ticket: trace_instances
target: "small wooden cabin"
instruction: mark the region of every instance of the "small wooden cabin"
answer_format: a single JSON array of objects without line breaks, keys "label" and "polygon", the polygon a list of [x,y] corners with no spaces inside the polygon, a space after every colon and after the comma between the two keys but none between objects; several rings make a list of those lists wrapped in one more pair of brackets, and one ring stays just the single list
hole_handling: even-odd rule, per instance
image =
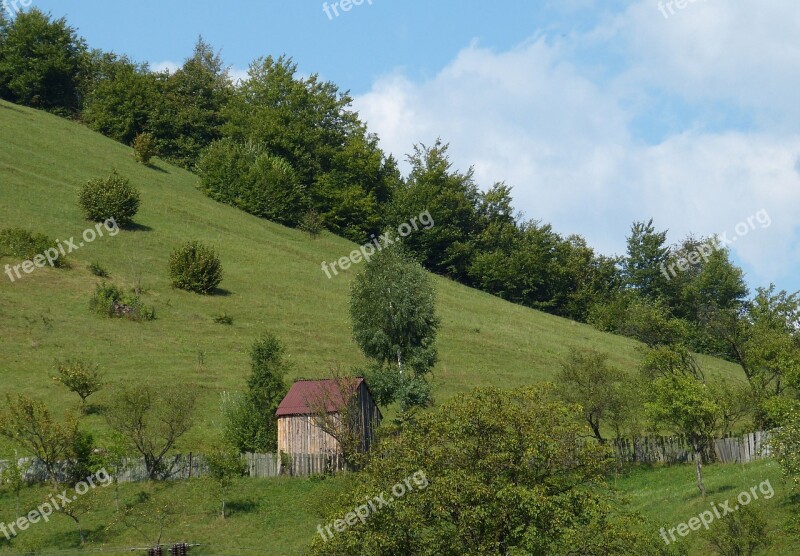
[{"label": "small wooden cabin", "polygon": [[356,378],[347,386],[340,380],[300,380],[294,383],[276,411],[278,430],[278,451],[290,454],[333,454],[340,453],[340,448],[336,439],[318,426],[320,413],[323,407],[325,412],[334,419],[338,418],[343,406],[348,402],[347,397],[342,391],[343,387],[352,389],[352,396],[356,396],[358,411],[358,422],[362,437],[362,449],[368,450],[374,439],[375,432],[382,419],[382,415],[364,379]]}]

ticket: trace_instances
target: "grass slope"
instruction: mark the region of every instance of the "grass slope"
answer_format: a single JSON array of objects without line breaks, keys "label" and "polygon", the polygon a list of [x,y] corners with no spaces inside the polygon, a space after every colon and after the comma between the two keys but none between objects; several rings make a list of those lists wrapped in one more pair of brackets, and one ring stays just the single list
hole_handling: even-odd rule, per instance
[{"label": "grass slope", "polygon": [[[674,528],[716,505],[722,515],[721,503],[728,501],[728,507],[733,509],[739,505],[737,498],[741,492],[748,492],[768,480],[775,495],[766,500],[759,489],[759,499],[751,501],[748,506],[763,512],[769,527],[767,537],[774,542],[769,549],[757,554],[800,554],[800,539],[797,535],[798,512],[797,497],[790,484],[782,479],[779,465],[771,460],[764,460],[746,465],[710,465],[704,467],[704,481],[707,491],[707,499],[702,499],[693,477],[693,468],[689,465],[665,467],[635,467],[617,480],[616,486],[630,500],[629,508],[639,512],[654,523],[657,530]],[[670,542],[673,547],[686,549],[688,554],[701,556],[714,553],[708,542],[708,535],[723,524],[726,516],[711,523],[708,534],[703,530],[690,532],[685,538],[676,534],[677,542]],[[766,484],[763,492],[770,492]]]},{"label": "grass slope", "polygon": [[[163,543],[186,542],[203,545],[191,551],[193,555],[263,554],[293,556],[302,555],[316,534],[318,524],[326,525],[330,516],[328,509],[338,495],[348,488],[347,476],[324,479],[242,479],[235,481],[228,495],[228,516],[224,521],[219,518],[219,503],[215,496],[217,487],[209,479],[151,484],[122,484],[119,489],[122,505],[147,495],[153,508],[169,503],[175,516],[167,520],[162,539]],[[693,467],[686,465],[667,467],[638,467],[625,472],[610,482],[627,502],[626,509],[640,513],[650,521],[655,535],[661,527],[669,529],[687,521],[716,504],[727,501],[734,508],[738,494],[769,480],[775,495],[771,498],[752,501],[749,505],[763,511],[769,525],[768,535],[773,544],[765,554],[800,554],[800,543],[796,534],[797,502],[788,484],[782,480],[778,466],[769,460],[746,465],[708,465],[704,472],[708,498],[701,498],[694,482]],[[48,555],[57,546],[59,554],[97,553],[108,554],[130,554],[130,548],[148,546],[158,534],[158,520],[136,520],[139,532],[114,518],[114,486],[89,491],[99,497],[93,501],[96,510],[81,522],[90,542],[81,552],[74,522],[62,515],[54,515],[48,524],[33,524],[8,544],[0,534],[0,553],[31,553],[42,550]],[[704,556],[713,553],[708,544],[708,533],[702,530],[678,538],[672,546],[691,556]],[[47,487],[24,488],[20,497],[20,516],[35,508],[53,492]],[[13,493],[0,491],[0,523],[11,523],[17,518]],[[724,524],[723,519],[712,522],[710,532]]]},{"label": "grass slope", "polygon": [[[149,508],[169,508],[160,541],[169,548],[173,543],[184,542],[202,545],[191,550],[192,556],[259,554],[293,556],[304,554],[316,532],[317,524],[327,524],[322,509],[347,487],[347,478],[340,478],[328,480],[278,478],[274,479],[239,479],[230,487],[227,499],[226,520],[219,518],[221,504],[216,497],[219,488],[210,480],[194,480],[153,484],[119,484],[120,506],[147,497]],[[160,521],[164,515],[154,511],[147,519],[136,514],[124,521],[115,515],[114,485],[99,486],[79,499],[78,504],[90,497],[94,510],[82,518],[81,525],[87,537],[87,545],[81,548],[75,523],[63,514],[54,514],[47,523],[40,521],[19,532],[9,543],[0,532],[0,554],[80,554],[84,553],[110,555],[132,554],[131,549],[154,546],[159,535]],[[21,516],[36,508],[54,492],[50,488],[38,486],[22,490],[19,502]],[[12,493],[0,492],[0,523],[12,523],[17,519],[16,498]]]},{"label": "grass slope", "polygon": [[[77,397],[51,382],[55,358],[84,357],[98,362],[112,385],[133,381],[192,384],[201,390],[201,413],[186,445],[200,450],[219,421],[218,400],[221,391],[242,389],[249,370],[247,350],[256,335],[270,329],[284,341],[294,366],[293,376],[324,377],[333,364],[352,365],[363,361],[351,338],[348,312],[349,286],[357,267],[329,280],[320,268],[322,261],[332,261],[350,252],[355,245],[327,233],[313,241],[301,232],[270,223],[209,199],[196,189],[196,175],[158,161],[153,169],[135,163],[130,149],[77,124],[40,112],[0,101],[0,227],[24,226],[61,240],[81,234],[90,224],[83,219],[76,201],[79,187],[91,178],[107,174],[114,168],[141,189],[142,203],[135,229],[95,240],[69,256],[71,270],[40,269],[13,283],[0,273],[0,395],[21,391],[62,407],[74,407]],[[633,372],[639,358],[636,342],[596,331],[591,327],[531,310],[437,277],[438,311],[443,322],[439,336],[439,361],[434,374],[434,396],[440,400],[477,386],[511,387],[549,379],[572,346],[591,347],[610,352],[612,363]],[[169,252],[183,241],[197,239],[213,245],[221,255],[225,271],[221,295],[206,297],[173,290],[169,283],[166,269]],[[157,308],[157,321],[144,323],[100,319],[88,311],[88,299],[99,280],[86,269],[95,260],[110,272],[112,281],[128,289],[138,282],[145,286],[144,302]],[[738,367],[705,356],[701,362],[710,373],[738,376]],[[232,327],[213,323],[212,316],[224,312],[235,318]],[[89,416],[89,425],[98,431],[105,428],[101,416]],[[90,401],[103,404],[107,390]]]}]

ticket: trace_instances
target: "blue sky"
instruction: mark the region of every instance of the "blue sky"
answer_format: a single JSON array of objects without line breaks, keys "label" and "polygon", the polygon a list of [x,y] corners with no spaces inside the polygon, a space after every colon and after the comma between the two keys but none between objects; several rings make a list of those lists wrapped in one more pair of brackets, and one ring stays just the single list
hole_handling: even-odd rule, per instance
[{"label": "blue sky", "polygon": [[[318,0],[168,1],[33,0],[35,6],[68,19],[92,46],[125,54],[159,68],[181,64],[200,34],[219,50],[237,76],[259,56],[289,54],[304,74],[317,73],[354,94],[356,107],[387,150],[402,159],[415,143],[431,143],[439,136],[451,144],[451,158],[461,170],[473,165],[481,188],[501,180],[513,186],[517,206],[528,217],[552,223],[563,234],[580,233],[605,254],[621,253],[632,220],[655,218],[656,227],[670,230],[669,241],[676,242],[690,232],[702,235],[725,233],[736,240],[730,247],[752,286],[775,282],[781,289],[800,290],[800,124],[800,5],[782,0],[589,1],[475,1],[367,0],[345,12],[330,18]],[[750,219],[746,234],[735,230]]]},{"label": "blue sky", "polygon": [[489,2],[434,2],[386,0],[363,0],[363,4],[333,17],[327,16],[321,0],[241,0],[232,2],[200,0],[137,0],[133,2],[109,2],[105,0],[34,0],[34,5],[57,16],[64,15],[94,47],[128,54],[142,61],[180,61],[186,57],[200,33],[222,52],[227,63],[242,69],[259,56],[290,54],[305,73],[318,73],[356,94],[368,91],[376,78],[396,68],[406,68],[414,76],[433,76],[473,40],[499,50],[511,48],[530,37],[533,31],[569,29],[582,24],[583,17],[569,17],[546,2],[515,0],[504,2],[501,10]]}]

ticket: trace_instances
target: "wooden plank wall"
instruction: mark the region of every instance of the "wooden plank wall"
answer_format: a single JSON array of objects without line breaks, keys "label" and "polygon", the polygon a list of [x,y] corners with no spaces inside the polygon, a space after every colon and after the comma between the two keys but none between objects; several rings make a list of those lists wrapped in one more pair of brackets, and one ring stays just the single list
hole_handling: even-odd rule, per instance
[{"label": "wooden plank wall", "polygon": [[[312,415],[287,415],[278,418],[278,451],[290,454],[323,454],[330,455],[340,453],[338,442],[330,435],[326,433],[316,426]],[[369,449],[374,439],[375,433],[381,421],[380,411],[373,399],[365,382],[362,382],[359,388],[358,397],[363,435],[362,444],[365,450]]]},{"label": "wooden plank wall", "polygon": [[334,454],[339,452],[338,441],[315,425],[313,415],[290,415],[278,417],[278,451],[290,454]]}]

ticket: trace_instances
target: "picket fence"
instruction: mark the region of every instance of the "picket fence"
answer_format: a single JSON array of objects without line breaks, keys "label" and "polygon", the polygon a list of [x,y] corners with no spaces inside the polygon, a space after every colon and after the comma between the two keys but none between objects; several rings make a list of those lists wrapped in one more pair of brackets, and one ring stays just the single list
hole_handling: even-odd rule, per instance
[{"label": "picket fence", "polygon": [[[694,453],[686,439],[682,437],[642,437],[634,439],[616,439],[609,442],[619,461],[625,463],[664,463],[669,464],[694,462]],[[714,440],[703,453],[703,461],[708,462],[731,463],[747,463],[771,456],[768,444],[769,432],[759,431],[736,437],[730,437]]]},{"label": "picket fence", "polygon": [[[298,477],[323,474],[344,470],[346,465],[340,454],[262,454],[246,453],[244,457],[246,464],[246,475],[255,478],[268,478],[282,476]],[[166,462],[167,473],[165,479],[170,480],[180,480],[208,476],[208,462],[202,454],[178,454]],[[147,481],[149,477],[143,457],[126,459],[116,474],[117,480],[122,483]],[[24,477],[27,482],[44,482],[47,478],[46,470],[40,461],[32,458],[22,458],[17,462],[24,471]],[[9,461],[0,461],[0,472],[8,467]],[[61,479],[66,479],[66,470],[62,469],[59,474]]]}]

